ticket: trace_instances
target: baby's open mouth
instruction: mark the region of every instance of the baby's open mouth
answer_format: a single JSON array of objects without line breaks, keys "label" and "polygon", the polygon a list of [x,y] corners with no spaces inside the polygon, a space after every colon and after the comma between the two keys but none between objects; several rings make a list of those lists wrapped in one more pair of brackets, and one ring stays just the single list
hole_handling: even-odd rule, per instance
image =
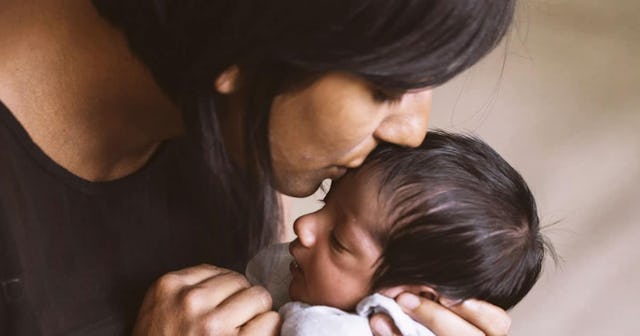
[{"label": "baby's open mouth", "polygon": [[291,263],[290,264],[290,272],[293,274],[300,273],[302,275],[303,271],[301,267],[297,262],[294,253],[293,254],[294,247],[296,244],[300,244],[299,239],[296,239],[290,243],[289,246],[289,254],[291,255],[292,259]]},{"label": "baby's open mouth", "polygon": [[294,259],[290,264],[290,270],[292,274],[301,273],[303,273],[303,271],[299,264]]}]

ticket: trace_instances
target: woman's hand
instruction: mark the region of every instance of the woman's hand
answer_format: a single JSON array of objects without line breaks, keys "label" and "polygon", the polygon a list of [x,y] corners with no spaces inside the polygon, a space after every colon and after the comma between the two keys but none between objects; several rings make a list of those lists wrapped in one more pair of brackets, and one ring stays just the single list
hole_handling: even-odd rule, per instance
[{"label": "woman's hand", "polygon": [[[445,301],[442,305],[434,301],[405,292],[396,297],[396,301],[402,306],[404,311],[414,319],[429,329],[438,336],[476,336],[503,336],[507,335],[511,324],[511,319],[504,310],[487,302],[470,299],[454,305],[450,305]],[[370,325],[374,335],[378,336],[401,335],[390,318],[384,314],[377,314],[370,318]]]},{"label": "woman's hand", "polygon": [[209,265],[200,265],[164,275],[148,290],[140,311],[133,334],[138,336],[149,335],[279,335],[280,319],[278,314],[271,310],[271,297],[265,289],[258,286],[251,286],[244,276],[235,272]]}]

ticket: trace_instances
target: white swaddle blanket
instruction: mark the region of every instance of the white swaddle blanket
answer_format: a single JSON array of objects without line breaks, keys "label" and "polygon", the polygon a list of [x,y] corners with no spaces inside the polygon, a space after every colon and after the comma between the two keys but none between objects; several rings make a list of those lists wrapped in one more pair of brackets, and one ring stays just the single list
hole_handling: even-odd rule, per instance
[{"label": "white swaddle blanket", "polygon": [[288,244],[277,244],[268,247],[258,253],[249,263],[246,270],[247,277],[252,284],[264,286],[272,295],[274,309],[278,309],[283,319],[283,323],[281,331],[281,336],[309,336],[372,335],[369,327],[368,316],[373,313],[382,312],[387,314],[392,318],[403,335],[420,336],[435,336],[432,332],[406,315],[401,308],[393,299],[377,294],[370,295],[359,302],[356,309],[356,313],[349,313],[336,308],[325,306],[314,306],[299,302],[288,302],[288,287],[291,280],[289,265],[293,259],[288,252]]}]

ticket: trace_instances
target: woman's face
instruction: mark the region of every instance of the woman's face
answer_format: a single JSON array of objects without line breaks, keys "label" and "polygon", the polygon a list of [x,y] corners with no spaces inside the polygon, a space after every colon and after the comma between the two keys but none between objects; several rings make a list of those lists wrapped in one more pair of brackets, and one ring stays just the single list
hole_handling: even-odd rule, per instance
[{"label": "woman's face", "polygon": [[310,85],[304,88],[276,96],[272,104],[269,122],[269,137],[276,188],[279,192],[298,197],[308,196],[313,193],[325,178],[335,179],[343,175],[347,168],[358,167],[380,141],[413,147],[418,146],[423,140],[426,134],[431,101],[431,90],[427,89],[405,93],[396,97],[390,97],[360,78],[342,73],[331,73],[321,77]]}]

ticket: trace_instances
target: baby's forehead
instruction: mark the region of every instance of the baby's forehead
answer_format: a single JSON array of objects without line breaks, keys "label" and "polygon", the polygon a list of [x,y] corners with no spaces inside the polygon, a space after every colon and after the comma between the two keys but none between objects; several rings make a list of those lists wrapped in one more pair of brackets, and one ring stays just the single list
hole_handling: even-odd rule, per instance
[{"label": "baby's forehead", "polygon": [[373,165],[366,163],[355,169],[349,169],[345,175],[339,179],[331,182],[331,186],[327,193],[346,193],[375,194],[377,195],[381,193],[382,189],[382,175],[379,169]]},{"label": "baby's forehead", "polygon": [[385,201],[385,197],[379,182],[379,176],[369,171],[360,168],[349,172],[338,181],[333,183],[327,195],[329,202],[334,201],[339,204],[333,211],[344,211],[347,217],[352,217],[344,221],[345,228],[354,233],[354,236],[358,236],[362,238],[372,238],[377,244],[381,243],[383,237],[389,229],[388,220],[388,214],[389,210]]},{"label": "baby's forehead", "polygon": [[367,215],[378,214],[384,207],[383,195],[378,176],[360,168],[355,170],[351,170],[340,179],[332,182],[331,186],[325,197],[325,201],[335,201],[340,203],[342,207],[352,210],[369,210],[360,215]]}]

